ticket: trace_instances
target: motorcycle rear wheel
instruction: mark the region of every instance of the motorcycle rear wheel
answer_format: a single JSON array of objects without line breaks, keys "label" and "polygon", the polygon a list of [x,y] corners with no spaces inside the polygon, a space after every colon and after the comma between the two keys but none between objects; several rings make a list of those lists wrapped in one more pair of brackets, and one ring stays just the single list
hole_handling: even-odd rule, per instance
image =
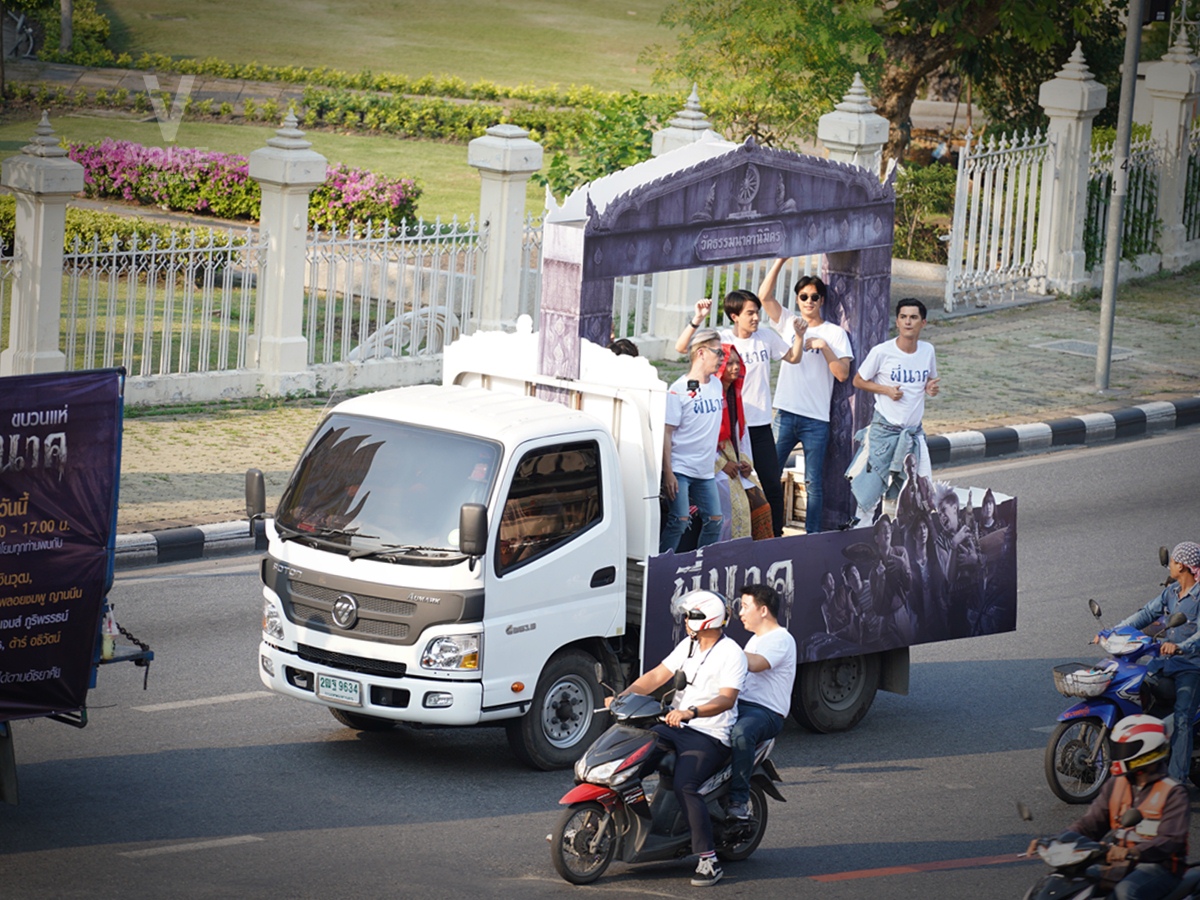
[{"label": "motorcycle rear wheel", "polygon": [[1076,804],[1089,803],[1098,795],[1109,776],[1109,765],[1111,761],[1111,750],[1108,738],[1104,737],[1101,751],[1089,765],[1088,760],[1096,741],[1105,726],[1099,718],[1085,718],[1059,723],[1051,735],[1046,748],[1044,762],[1045,774],[1049,785],[1054,794],[1065,802]]},{"label": "motorcycle rear wheel", "polygon": [[[617,844],[616,823],[602,805],[596,802],[587,802],[568,807],[560,817],[551,836],[551,854],[554,867],[560,876],[570,883],[577,885],[589,884],[597,880],[605,871],[613,858]],[[598,845],[591,846],[601,827],[606,823],[605,831]]]},{"label": "motorcycle rear wheel", "polygon": [[758,785],[751,784],[749,804],[751,819],[751,831],[735,844],[716,847],[717,857],[723,861],[739,861],[748,858],[756,849],[765,835],[768,817],[768,812],[765,793]]}]

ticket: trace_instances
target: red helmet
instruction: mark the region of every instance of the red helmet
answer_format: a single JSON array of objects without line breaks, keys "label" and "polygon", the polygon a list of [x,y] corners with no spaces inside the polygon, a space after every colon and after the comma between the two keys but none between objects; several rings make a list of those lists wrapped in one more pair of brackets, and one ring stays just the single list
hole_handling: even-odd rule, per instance
[{"label": "red helmet", "polygon": [[1126,775],[1136,770],[1153,765],[1167,758],[1169,754],[1168,740],[1163,722],[1153,716],[1138,714],[1121,719],[1113,728],[1110,739],[1112,747],[1112,762],[1111,770],[1114,775]]}]

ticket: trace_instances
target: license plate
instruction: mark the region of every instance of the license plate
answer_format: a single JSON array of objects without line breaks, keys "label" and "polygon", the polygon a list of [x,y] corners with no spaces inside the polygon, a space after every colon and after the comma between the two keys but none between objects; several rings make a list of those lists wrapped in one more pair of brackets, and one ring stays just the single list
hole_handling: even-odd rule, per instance
[{"label": "license plate", "polygon": [[318,673],[317,686],[317,695],[322,698],[349,705],[361,706],[361,686],[359,682]]}]

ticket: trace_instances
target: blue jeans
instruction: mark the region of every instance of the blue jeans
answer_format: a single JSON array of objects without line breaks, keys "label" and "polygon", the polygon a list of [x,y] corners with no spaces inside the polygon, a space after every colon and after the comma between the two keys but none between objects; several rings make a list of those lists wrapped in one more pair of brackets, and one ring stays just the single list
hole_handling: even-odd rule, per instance
[{"label": "blue jeans", "polygon": [[697,544],[698,548],[719,541],[723,518],[715,479],[711,476],[702,479],[676,473],[678,488],[675,499],[669,502],[668,512],[661,531],[659,553],[677,549],[680,540],[690,521],[689,506],[695,504],[703,521]]},{"label": "blue jeans", "polygon": [[797,442],[803,445],[806,494],[806,513],[805,528],[807,533],[819,533],[822,529],[823,503],[823,472],[830,431],[830,422],[813,419],[780,409],[776,413],[777,436],[776,452],[780,468],[784,467]]},{"label": "blue jeans", "polygon": [[1127,876],[1118,883],[1112,895],[1117,900],[1160,900],[1167,895],[1179,884],[1181,877],[1173,874],[1164,866],[1151,863],[1142,863],[1134,867]]},{"label": "blue jeans", "polygon": [[1175,684],[1175,699],[1168,776],[1183,784],[1187,784],[1193,746],[1193,729],[1192,724],[1200,699],[1200,670],[1189,669],[1172,673]]},{"label": "blue jeans", "polygon": [[750,789],[750,779],[753,769],[756,745],[778,735],[782,729],[784,720],[779,714],[758,704],[742,700],[738,702],[738,717],[731,732],[732,767],[729,792],[729,803],[748,804]]}]

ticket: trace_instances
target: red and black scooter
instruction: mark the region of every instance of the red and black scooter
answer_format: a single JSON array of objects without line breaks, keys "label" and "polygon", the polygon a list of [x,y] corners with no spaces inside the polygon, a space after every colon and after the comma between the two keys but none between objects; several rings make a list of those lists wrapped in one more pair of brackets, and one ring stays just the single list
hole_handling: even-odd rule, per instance
[{"label": "red and black scooter", "polygon": [[[549,838],[554,869],[571,884],[588,884],[598,879],[615,857],[629,864],[685,857],[692,851],[687,816],[674,797],[672,778],[675,753],[668,753],[652,772],[642,771],[656,744],[656,735],[648,729],[665,717],[675,692],[683,686],[678,672],[675,685],[662,699],[632,694],[614,699],[609,710],[617,720],[579,759],[575,766],[576,785],[559,802],[567,806]],[[730,766],[725,766],[700,787],[713,821],[715,848],[720,860],[733,861],[747,859],[762,841],[767,823],[766,796],[786,802],[773,783],[781,780],[769,757],[774,740],[758,745],[751,783],[749,820],[726,820]],[[647,783],[657,770],[657,786]]]}]

